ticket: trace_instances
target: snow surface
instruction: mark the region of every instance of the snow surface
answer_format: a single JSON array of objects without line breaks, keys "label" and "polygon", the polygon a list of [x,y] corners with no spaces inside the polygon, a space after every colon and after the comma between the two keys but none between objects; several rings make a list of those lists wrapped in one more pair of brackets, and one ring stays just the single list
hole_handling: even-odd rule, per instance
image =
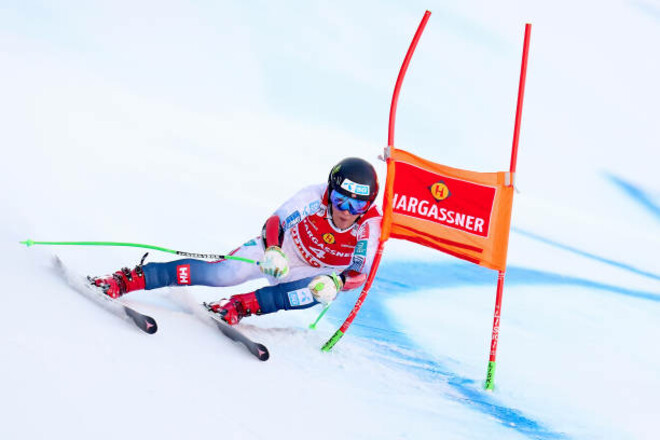
[{"label": "snow surface", "polygon": [[[228,438],[350,439],[657,439],[660,386],[660,186],[659,61],[660,4],[650,0],[591,2],[498,2],[222,2],[2,2],[0,10],[1,225],[0,380],[0,439]],[[127,295],[126,301],[159,320],[159,333],[146,336],[68,288],[51,266],[55,253],[81,274],[103,274],[138,262],[143,252],[126,248],[22,247],[19,239],[137,241],[190,251],[224,253],[257,234],[264,219],[298,187],[323,181],[331,165],[347,155],[358,155],[375,161],[385,143],[392,87],[411,38],[426,8],[434,12],[414,57],[399,100],[396,145],[450,166],[489,171],[508,169],[524,24],[533,23],[511,240],[494,392],[483,392],[492,321],[496,274],[404,242],[388,242],[379,276],[354,325],[331,354],[318,350],[349,312],[358,292],[346,293],[314,332],[307,329],[320,309],[245,319],[240,328],[270,348],[271,360],[261,364],[192,314],[190,304],[215,299],[258,286],[260,282],[229,289],[172,289]],[[151,251],[149,261],[169,261],[169,255]]]}]

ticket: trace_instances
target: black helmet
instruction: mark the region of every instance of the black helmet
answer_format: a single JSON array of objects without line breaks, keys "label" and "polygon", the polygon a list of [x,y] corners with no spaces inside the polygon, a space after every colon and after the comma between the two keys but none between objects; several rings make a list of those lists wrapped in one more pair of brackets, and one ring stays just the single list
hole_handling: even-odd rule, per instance
[{"label": "black helmet", "polygon": [[359,158],[352,157],[344,159],[332,168],[328,180],[328,184],[329,190],[333,190],[350,197],[361,200],[365,200],[371,203],[375,200],[379,189],[377,174],[372,165],[368,162]]}]

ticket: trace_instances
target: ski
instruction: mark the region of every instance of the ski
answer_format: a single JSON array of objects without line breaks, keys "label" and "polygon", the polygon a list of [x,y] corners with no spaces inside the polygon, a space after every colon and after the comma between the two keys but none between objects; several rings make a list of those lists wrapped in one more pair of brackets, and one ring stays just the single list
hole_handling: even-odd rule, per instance
[{"label": "ski", "polygon": [[218,328],[225,336],[234,341],[241,344],[253,355],[261,361],[267,361],[269,358],[269,351],[263,344],[253,341],[233,326],[232,326],[227,323],[215,312],[211,311],[207,303],[203,303],[203,306],[208,316],[214,321]]},{"label": "ski", "polygon": [[127,320],[132,323],[145,333],[152,334],[156,333],[158,327],[154,318],[139,312],[119,299],[114,299],[106,295],[91,285],[91,281],[87,278],[72,272],[62,261],[59,257],[54,257],[54,265],[56,270],[63,278],[69,286],[84,296],[100,305],[105,309],[118,316]]}]

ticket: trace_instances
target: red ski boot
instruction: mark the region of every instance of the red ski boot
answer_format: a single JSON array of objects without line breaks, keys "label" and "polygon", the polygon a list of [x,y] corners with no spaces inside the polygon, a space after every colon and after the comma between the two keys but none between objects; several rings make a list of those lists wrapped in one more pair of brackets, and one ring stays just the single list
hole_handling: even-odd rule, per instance
[{"label": "red ski boot", "polygon": [[132,269],[123,268],[111,275],[100,277],[89,278],[90,282],[95,286],[101,288],[104,293],[112,298],[116,299],[129,292],[137,290],[141,290],[145,288],[145,279],[141,264]]},{"label": "red ski boot", "polygon": [[218,313],[224,321],[231,325],[237,324],[242,318],[254,314],[259,315],[262,313],[254,291],[246,294],[233,295],[228,299],[223,299],[216,302],[205,304],[208,310]]}]

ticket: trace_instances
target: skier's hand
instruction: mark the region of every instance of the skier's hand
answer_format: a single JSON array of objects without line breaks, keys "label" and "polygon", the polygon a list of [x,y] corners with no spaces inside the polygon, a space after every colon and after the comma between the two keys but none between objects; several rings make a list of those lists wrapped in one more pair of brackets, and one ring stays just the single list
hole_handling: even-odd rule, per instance
[{"label": "skier's hand", "polygon": [[272,246],[267,248],[264,254],[263,260],[260,262],[259,266],[262,273],[278,278],[285,277],[289,272],[288,258],[280,248],[276,246]]},{"label": "skier's hand", "polygon": [[340,277],[333,273],[330,275],[321,275],[317,276],[309,283],[308,287],[315,299],[320,302],[327,304],[331,302],[336,298],[337,294],[343,287],[343,283]]}]

